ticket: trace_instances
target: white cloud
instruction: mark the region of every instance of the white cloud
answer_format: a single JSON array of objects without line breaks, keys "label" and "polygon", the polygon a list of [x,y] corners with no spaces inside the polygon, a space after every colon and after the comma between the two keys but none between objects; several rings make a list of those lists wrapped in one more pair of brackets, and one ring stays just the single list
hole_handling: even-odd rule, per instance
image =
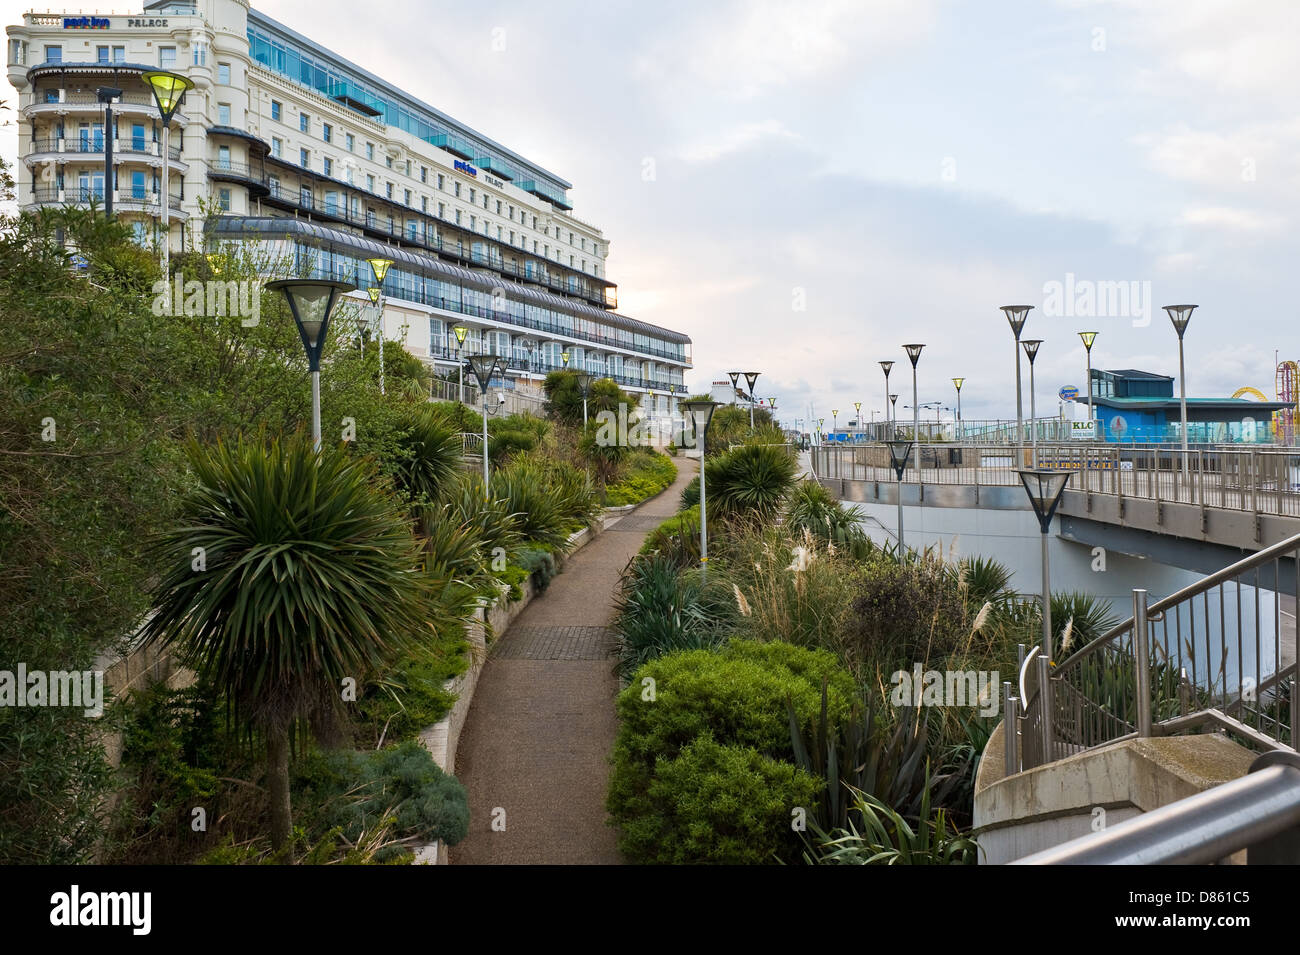
[{"label": "white cloud", "polygon": [[681,149],[678,154],[680,158],[688,162],[711,162],[730,154],[744,150],[765,139],[796,140],[800,137],[774,118],[765,121],[748,123],[718,131],[707,139],[702,139]]},{"label": "white cloud", "polygon": [[1255,232],[1280,230],[1286,223],[1281,217],[1258,213],[1243,209],[1220,206],[1195,208],[1186,210],[1179,218],[1180,224],[1238,231]]}]

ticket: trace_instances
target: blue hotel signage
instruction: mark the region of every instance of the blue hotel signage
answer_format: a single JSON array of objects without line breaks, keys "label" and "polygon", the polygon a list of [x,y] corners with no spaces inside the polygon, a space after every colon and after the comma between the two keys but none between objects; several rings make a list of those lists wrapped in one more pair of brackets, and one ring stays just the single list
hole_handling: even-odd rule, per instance
[{"label": "blue hotel signage", "polygon": [[110,29],[110,22],[109,18],[94,17],[67,17],[63,18],[63,29]]},{"label": "blue hotel signage", "polygon": [[464,172],[473,177],[477,177],[478,171],[475,167],[468,163],[457,159],[454,163],[454,168],[458,171]]}]

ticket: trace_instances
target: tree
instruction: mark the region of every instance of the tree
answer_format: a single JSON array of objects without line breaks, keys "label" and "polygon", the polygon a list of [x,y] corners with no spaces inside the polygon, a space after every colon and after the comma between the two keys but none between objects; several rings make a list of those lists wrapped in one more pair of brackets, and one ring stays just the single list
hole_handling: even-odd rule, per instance
[{"label": "tree", "polygon": [[397,498],[375,482],[371,462],[337,451],[313,452],[310,440],[300,434],[263,443],[241,440],[204,449],[192,444],[189,459],[199,485],[182,501],[180,522],[160,536],[155,551],[162,578],[153,595],[155,612],[142,630],[145,641],[177,646],[185,663],[225,693],[238,718],[260,729],[266,741],[272,845],[285,846],[292,832],[289,787],[289,729],[296,719],[309,718],[319,731],[334,721],[348,679],[360,686],[366,673],[386,663],[427,628],[427,581],[419,570],[420,554]]}]

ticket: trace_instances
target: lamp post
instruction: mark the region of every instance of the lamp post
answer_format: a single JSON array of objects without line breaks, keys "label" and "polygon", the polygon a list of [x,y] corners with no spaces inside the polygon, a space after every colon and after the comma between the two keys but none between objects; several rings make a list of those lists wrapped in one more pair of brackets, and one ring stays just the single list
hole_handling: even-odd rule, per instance
[{"label": "lamp post", "polygon": [[327,338],[329,321],[333,309],[342,295],[355,290],[355,286],[348,283],[328,280],[289,279],[267,283],[266,289],[281,291],[285,296],[307,354],[312,388],[312,433],[315,451],[319,452],[321,445],[320,395],[320,358]]},{"label": "lamp post", "polygon": [[1035,359],[1043,340],[1023,340],[1021,344],[1029,361],[1031,368],[1031,426],[1032,448],[1032,467],[1038,468],[1037,447],[1037,430],[1035,396],[1034,371]]},{"label": "lamp post", "polygon": [[483,422],[483,445],[482,450],[485,503],[489,498],[488,486],[489,476],[488,433],[488,389],[490,382],[498,373],[499,357],[488,354],[479,354],[469,357],[470,366],[480,386]]},{"label": "lamp post", "polygon": [[112,107],[113,100],[122,96],[123,90],[109,87],[98,87],[97,92],[97,99],[104,107],[104,179],[105,183],[104,208],[106,219],[113,219],[113,197],[115,181],[112,165],[113,142],[115,138],[115,131]]},{"label": "lamp post", "polygon": [[1185,379],[1184,349],[1183,345],[1184,335],[1193,311],[1197,305],[1178,305],[1164,306],[1178,335],[1181,429],[1181,440],[1184,474],[1187,470],[1188,430]]},{"label": "lamp post", "polygon": [[961,408],[961,401],[960,394],[962,386],[964,383],[964,377],[954,377],[952,380],[955,386],[957,398],[956,421],[958,433],[957,438],[960,442]]},{"label": "lamp post", "polygon": [[754,428],[754,392],[757,379],[761,374],[758,372],[743,372],[748,387],[750,410],[750,426],[751,432]]},{"label": "lamp post", "polygon": [[[888,385],[890,373],[894,364],[893,361],[882,360],[878,362],[884,373],[885,381],[885,393],[887,398],[890,398]],[[889,426],[891,422],[890,406],[890,402],[887,400],[885,409],[886,417],[886,432],[892,436],[893,433]]]},{"label": "lamp post", "polygon": [[904,538],[902,492],[902,480],[911,451],[911,442],[897,439],[890,439],[887,443],[889,449],[891,465],[896,475],[897,487],[898,545],[898,554],[900,566],[904,561]]},{"label": "lamp post", "polygon": [[917,384],[917,364],[924,344],[907,344],[902,346],[907,354],[913,369],[913,412],[914,426],[913,439],[917,445],[916,450],[917,464],[916,462],[918,485],[920,482],[920,467],[921,463],[919,445],[919,414]]},{"label": "lamp post", "polygon": [[860,436],[865,431],[861,418],[861,408],[862,402],[858,401],[854,403],[855,411],[855,416],[859,433]]},{"label": "lamp post", "polygon": [[838,415],[838,410],[832,409],[833,420],[833,424],[832,435],[838,434],[838,427],[837,423]]},{"label": "lamp post", "polygon": [[694,400],[683,403],[684,408],[691,418],[700,450],[700,523],[701,569],[702,580],[707,577],[707,528],[705,470],[705,452],[707,433],[712,417],[720,403],[709,400]]},{"label": "lamp post", "polygon": [[570,354],[567,349],[561,352],[562,366],[567,369],[568,364],[570,359]]},{"label": "lamp post", "polygon": [[372,270],[376,285],[382,290],[377,302],[378,314],[380,373],[381,394],[386,394],[385,383],[384,354],[384,347],[385,331],[384,327],[382,286],[386,275],[393,263],[390,259],[375,257],[366,260]]},{"label": "lamp post", "polygon": [[732,386],[731,399],[731,404],[735,406],[735,398],[738,391],[738,382],[741,372],[737,371],[731,371],[727,373],[731,381]]},{"label": "lamp post", "polygon": [[1005,313],[1015,338],[1016,399],[1017,419],[1017,434],[1016,443],[1019,448],[1023,442],[1023,409],[1021,383],[1020,336],[1032,305],[1007,305],[999,307]]},{"label": "lamp post", "polygon": [[[371,286],[367,288],[367,293],[372,303],[372,306],[378,309],[380,300],[382,295],[382,289],[377,286]],[[357,324],[359,342],[361,350],[364,351],[364,340],[362,336],[361,325],[359,320]]]},{"label": "lamp post", "polygon": [[461,356],[463,345],[469,330],[465,325],[458,324],[452,329],[456,342],[456,359],[458,366],[458,403],[463,403],[463,378],[464,362]]},{"label": "lamp post", "polygon": [[588,401],[593,378],[591,374],[586,372],[581,372],[576,375],[578,385],[581,391],[583,403],[583,418],[584,430],[588,422]]},{"label": "lamp post", "polygon": [[167,71],[150,71],[142,74],[142,79],[149,84],[159,111],[162,124],[162,151],[161,164],[162,170],[160,206],[160,223],[163,235],[161,258],[162,277],[168,288],[166,303],[170,312],[170,290],[169,257],[170,233],[169,208],[169,129],[172,118],[182,102],[185,92],[193,87],[194,83],[185,76]]},{"label": "lamp post", "polygon": [[1051,602],[1049,540],[1048,536],[1052,519],[1071,472],[1019,468],[1018,472],[1040,525],[1041,545],[1041,573],[1042,629],[1041,646],[1043,661],[1040,672],[1043,677],[1040,688],[1043,729],[1044,759],[1051,759],[1052,732],[1051,717],[1053,712],[1051,695],[1050,672],[1053,650],[1053,632],[1051,616]]},{"label": "lamp post", "polygon": [[[887,419],[887,432],[892,436],[896,436],[896,410],[896,402],[899,396],[897,393],[888,395],[889,401],[886,411]],[[891,428],[890,424],[891,420],[893,424]]]},{"label": "lamp post", "polygon": [[1091,369],[1090,352],[1098,333],[1094,331],[1078,333],[1084,345],[1086,353],[1086,386],[1088,398],[1088,414],[1090,426],[1094,427],[1094,439],[1095,437],[1095,422],[1093,404],[1093,391],[1091,375]]}]

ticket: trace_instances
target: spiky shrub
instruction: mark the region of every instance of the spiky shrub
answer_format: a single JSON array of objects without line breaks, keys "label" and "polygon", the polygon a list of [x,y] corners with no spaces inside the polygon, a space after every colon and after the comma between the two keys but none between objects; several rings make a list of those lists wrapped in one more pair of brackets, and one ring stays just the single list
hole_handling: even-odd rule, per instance
[{"label": "spiky shrub", "polygon": [[734,450],[711,458],[705,464],[707,506],[711,515],[769,520],[779,513],[787,494],[793,485],[797,469],[795,458],[783,447],[767,445],[745,445]]},{"label": "spiky shrub", "polygon": [[1010,584],[1012,573],[1006,566],[995,560],[976,555],[962,559],[958,566],[959,581],[966,591],[968,603],[978,608],[987,603],[999,604],[1012,595]]},{"label": "spiky shrub", "polygon": [[666,557],[677,567],[682,569],[698,566],[701,557],[700,542],[700,516],[698,504],[664,521],[646,537],[640,550],[640,555],[660,555]]},{"label": "spiky shrub", "polygon": [[462,443],[460,437],[445,421],[443,417],[431,411],[424,405],[417,405],[412,409],[409,423],[400,436],[396,465],[396,480],[399,487],[413,503],[424,505],[437,499],[459,471],[462,458]]},{"label": "spiky shrub", "polygon": [[833,497],[828,490],[815,480],[807,480],[798,483],[791,491],[787,502],[784,523],[790,534],[796,538],[805,530],[821,542],[833,545],[835,549],[843,551],[860,560],[868,557],[877,550],[861,527],[862,513],[855,507],[847,507]]},{"label": "spiky shrub", "polygon": [[508,501],[485,493],[481,474],[462,473],[442,496],[449,515],[458,525],[470,528],[481,543],[485,555],[489,556],[494,552],[509,553],[522,541],[517,513],[512,510]]},{"label": "spiky shrub", "polygon": [[943,809],[931,810],[928,788],[923,791],[921,812],[916,820],[910,820],[876,797],[853,789],[853,820],[846,829],[837,829],[828,833],[812,826],[813,845],[804,860],[812,864],[865,865],[975,865],[978,860],[978,846],[974,840],[957,829]]},{"label": "spiky shrub", "polygon": [[680,510],[686,510],[693,507],[698,507],[700,496],[700,485],[699,476],[697,475],[682,488],[679,505]]},{"label": "spiky shrub", "polygon": [[376,481],[371,464],[340,452],[314,453],[310,439],[299,435],[262,444],[244,441],[189,448],[196,485],[182,503],[180,523],[162,533],[153,552],[161,575],[153,599],[154,613],[142,628],[145,642],[176,646],[183,661],[235,703],[236,715],[262,730],[267,744],[272,843],[278,848],[290,838],[289,729],[294,720],[306,717],[323,726],[332,718],[343,679],[359,679],[427,633],[428,588],[420,568],[420,552],[398,501]]},{"label": "spiky shrub", "polygon": [[612,624],[615,640],[616,672],[625,683],[643,663],[673,651],[716,647],[726,638],[725,623],[703,598],[699,577],[679,575],[679,565],[671,558],[660,553],[634,560],[630,565],[615,604],[615,616]]},{"label": "spiky shrub", "polygon": [[607,429],[603,428],[595,421],[591,420],[583,431],[578,442],[578,449],[580,457],[590,468],[599,485],[604,486],[615,481],[629,457],[630,450],[628,446],[615,440],[608,440]]},{"label": "spiky shrub", "polygon": [[[826,681],[831,719],[842,718],[854,689],[852,680],[831,654],[780,643],[766,644],[735,640],[720,650],[695,650],[667,654],[642,666],[616,701],[620,727],[614,751],[608,805],[613,821],[621,830],[620,846],[631,861],[656,862],[672,851],[664,835],[708,829],[717,821],[716,809],[698,816],[700,788],[694,783],[677,788],[678,776],[659,780],[660,770],[679,758],[691,744],[704,737],[724,747],[747,748],[768,759],[788,763],[793,759],[786,706],[788,699],[801,720],[819,710],[822,685]],[[743,776],[708,789],[710,801],[723,806],[751,791]],[[790,806],[785,807],[783,830],[789,832]],[[794,766],[783,768],[793,779]],[[706,855],[692,861],[713,861]]]},{"label": "spiky shrub", "polygon": [[549,430],[549,426],[545,420],[529,414],[516,413],[500,418],[489,419],[489,458],[492,466],[500,466],[524,452],[535,450],[545,437]]},{"label": "spiky shrub", "polygon": [[561,510],[560,503],[552,494],[546,471],[526,459],[520,459],[491,475],[491,494],[494,500],[500,501],[508,512],[514,515],[515,527],[522,538],[557,547],[562,545],[568,540],[571,517]]}]

